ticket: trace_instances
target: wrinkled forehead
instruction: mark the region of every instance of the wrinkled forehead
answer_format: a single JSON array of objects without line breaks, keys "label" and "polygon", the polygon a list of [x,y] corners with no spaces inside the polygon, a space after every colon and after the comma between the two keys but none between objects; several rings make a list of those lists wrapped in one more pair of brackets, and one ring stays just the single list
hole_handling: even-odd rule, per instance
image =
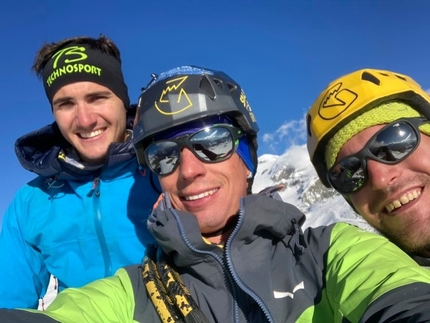
[{"label": "wrinkled forehead", "polygon": [[161,140],[177,138],[183,136],[193,133],[205,127],[211,126],[217,124],[234,124],[231,119],[224,115],[218,116],[212,116],[196,120],[191,121],[176,127],[173,127],[156,135],[154,140]]}]

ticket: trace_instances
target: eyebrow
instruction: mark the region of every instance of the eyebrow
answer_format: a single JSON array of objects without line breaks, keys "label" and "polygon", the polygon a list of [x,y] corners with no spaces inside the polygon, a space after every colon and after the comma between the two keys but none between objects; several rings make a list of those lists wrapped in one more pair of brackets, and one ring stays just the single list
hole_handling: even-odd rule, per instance
[{"label": "eyebrow", "polygon": [[[113,95],[113,92],[111,91],[96,91],[88,93],[85,96],[86,99],[89,98],[97,96],[104,96],[102,95],[108,96]],[[74,99],[73,97],[69,96],[65,96],[57,99],[52,102],[52,105],[54,105],[69,101]]]}]

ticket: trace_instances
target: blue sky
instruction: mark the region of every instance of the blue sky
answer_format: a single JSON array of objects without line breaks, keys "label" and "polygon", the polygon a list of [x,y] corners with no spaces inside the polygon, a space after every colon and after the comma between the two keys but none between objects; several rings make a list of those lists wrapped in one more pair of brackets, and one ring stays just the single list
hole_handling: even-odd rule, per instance
[{"label": "blue sky", "polygon": [[292,143],[304,143],[303,119],[306,111],[324,87],[333,79],[357,69],[368,67],[392,70],[410,75],[426,89],[430,88],[430,60],[429,17],[430,1],[383,1],[369,0],[351,1],[225,0],[187,0],[119,1],[97,0],[89,1],[18,0],[5,2],[0,13],[1,65],[1,94],[3,125],[0,129],[0,144],[3,184],[0,190],[0,220],[18,188],[35,176],[20,167],[12,147],[19,136],[52,122],[51,110],[44,93],[42,84],[30,70],[36,52],[43,43],[81,35],[98,36],[101,32],[114,40],[121,50],[125,76],[131,100],[136,103],[141,87],[148,83],[151,73],[158,73],[177,66],[189,64],[223,70],[241,84],[247,95],[260,125],[260,153],[282,154]]}]

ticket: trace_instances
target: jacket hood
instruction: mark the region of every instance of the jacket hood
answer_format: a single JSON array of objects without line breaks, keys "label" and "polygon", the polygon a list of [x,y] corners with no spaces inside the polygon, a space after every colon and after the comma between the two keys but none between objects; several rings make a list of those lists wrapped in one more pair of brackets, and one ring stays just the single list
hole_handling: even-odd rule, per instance
[{"label": "jacket hood", "polygon": [[37,130],[29,133],[17,139],[14,146],[16,155],[23,168],[46,178],[65,179],[80,179],[93,178],[102,172],[104,169],[112,167],[117,164],[135,157],[135,152],[132,143],[130,139],[122,143],[114,143],[110,145],[104,164],[97,167],[82,169],[60,160],[57,155],[63,150],[73,150],[70,144],[65,140],[60,131],[56,122]]},{"label": "jacket hood", "polygon": [[[230,239],[234,239],[236,246],[250,244],[254,239],[265,237],[269,239],[284,240],[288,243],[294,235],[298,235],[299,225],[303,223],[305,218],[304,214],[292,205],[276,200],[271,196],[255,194],[241,198],[241,207],[238,217],[238,221]],[[188,266],[205,261],[199,250],[219,252],[220,247],[206,243],[202,237],[196,216],[190,213],[173,209],[170,203],[169,195],[165,192],[163,200],[148,219],[148,229],[166,254],[173,257],[177,266]]]}]

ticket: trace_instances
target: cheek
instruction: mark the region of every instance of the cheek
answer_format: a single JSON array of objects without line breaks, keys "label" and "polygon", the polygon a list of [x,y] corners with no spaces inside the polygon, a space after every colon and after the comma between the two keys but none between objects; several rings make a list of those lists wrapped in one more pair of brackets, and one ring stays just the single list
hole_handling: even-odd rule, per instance
[{"label": "cheek", "polygon": [[113,120],[115,120],[120,124],[122,125],[123,123],[125,126],[127,118],[126,113],[124,110],[124,108],[120,108],[122,109],[114,116]]},{"label": "cheek", "polygon": [[349,199],[352,204],[359,213],[367,212],[366,211],[368,203],[368,193],[366,193],[366,187],[365,187],[360,190],[360,191],[349,196]]},{"label": "cheek", "polygon": [[68,138],[69,136],[69,130],[70,132],[72,122],[68,115],[63,113],[61,114],[54,115],[54,118],[63,137]]},{"label": "cheek", "polygon": [[60,129],[63,129],[69,127],[70,124],[72,119],[72,115],[63,111],[55,113],[54,114],[54,118]]},{"label": "cheek", "polygon": [[171,178],[175,176],[174,175],[173,173],[172,175],[160,177],[160,175],[158,178],[162,191],[171,191],[173,187],[174,183],[174,180]]},{"label": "cheek", "polygon": [[[235,179],[240,187],[238,187],[238,191],[241,192],[243,191],[246,192],[248,185],[248,180],[247,180],[250,173],[249,169],[246,166],[242,161],[243,160],[239,160],[239,162],[236,167],[232,168],[231,177]],[[241,179],[240,181],[238,180]]]},{"label": "cheek", "polygon": [[411,158],[407,158],[404,162],[408,162],[410,170],[414,170],[414,166],[418,172],[422,172],[428,174],[430,174],[430,159],[428,156],[428,148],[430,148],[430,143],[427,145],[420,144],[420,145],[416,151],[412,154]]},{"label": "cheek", "polygon": [[113,120],[122,120],[126,119],[127,111],[128,110],[124,108],[122,101],[117,100],[119,101],[110,101],[106,103],[101,111],[108,118],[112,119]]},{"label": "cheek", "polygon": [[406,159],[407,162],[411,161],[410,165],[408,166],[413,167],[413,165],[418,165],[426,170],[426,174],[430,172],[430,159],[428,156],[428,152],[430,148],[430,138],[427,134],[421,133],[421,141],[419,145],[409,158]]}]

